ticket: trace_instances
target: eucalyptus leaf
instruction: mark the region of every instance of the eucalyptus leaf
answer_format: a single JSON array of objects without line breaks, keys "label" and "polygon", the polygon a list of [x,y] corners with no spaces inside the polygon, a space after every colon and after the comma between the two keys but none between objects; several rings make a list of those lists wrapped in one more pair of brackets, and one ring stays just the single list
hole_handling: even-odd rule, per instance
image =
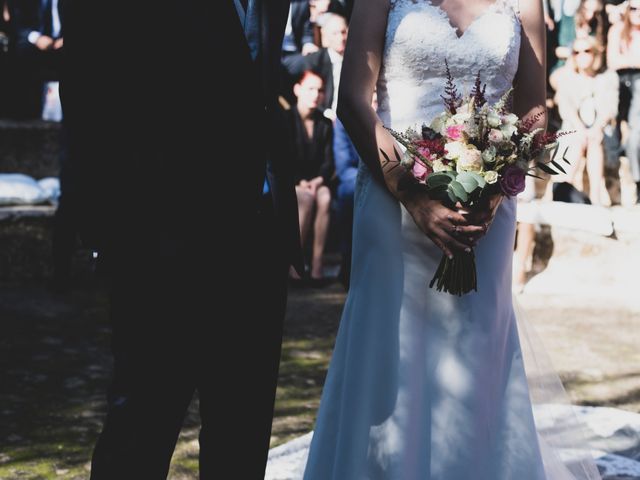
[{"label": "eucalyptus leaf", "polygon": [[470,194],[479,186],[479,182],[474,174],[470,172],[462,172],[457,175],[456,180],[459,184],[460,183],[467,193]]},{"label": "eucalyptus leaf", "polygon": [[448,187],[448,191],[454,194],[456,198],[462,202],[466,202],[468,199],[468,195],[465,189],[462,184],[457,181],[452,181]]},{"label": "eucalyptus leaf", "polygon": [[456,196],[454,192],[450,189],[448,187],[447,192],[447,194],[450,200],[453,204],[457,203],[459,200]]},{"label": "eucalyptus leaf", "polygon": [[428,176],[427,183],[430,188],[435,188],[439,186],[445,186],[452,182],[453,178],[443,172],[437,172],[439,173],[434,173]]},{"label": "eucalyptus leaf", "polygon": [[448,194],[448,187],[444,185],[431,189],[431,187],[428,191],[431,198],[439,200],[445,200]]}]

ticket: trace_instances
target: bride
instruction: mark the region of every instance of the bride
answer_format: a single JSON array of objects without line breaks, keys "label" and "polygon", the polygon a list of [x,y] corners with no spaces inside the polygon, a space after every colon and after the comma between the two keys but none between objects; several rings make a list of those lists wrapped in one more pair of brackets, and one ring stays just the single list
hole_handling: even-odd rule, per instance
[{"label": "bride", "polygon": [[[545,33],[541,0],[469,0],[358,0],[355,4],[341,79],[339,114],[363,159],[357,182],[351,286],[321,402],[318,419],[304,476],[305,480],[426,479],[453,480],[518,480],[600,478],[593,464],[586,461],[563,464],[549,451],[536,428],[511,296],[511,264],[515,227],[515,198],[493,197],[483,210],[466,217],[421,193],[397,188],[405,171],[385,168],[379,150],[390,152],[399,147],[384,127],[400,130],[430,122],[444,108],[440,97],[446,81],[445,59],[457,84],[469,91],[478,72],[487,84],[487,98],[493,102],[514,85],[514,110],[522,119],[542,109],[545,101]],[[475,246],[479,291],[458,297],[427,288],[441,257]],[[380,102],[377,113],[369,105],[375,88]],[[543,117],[534,126],[545,126]]]}]

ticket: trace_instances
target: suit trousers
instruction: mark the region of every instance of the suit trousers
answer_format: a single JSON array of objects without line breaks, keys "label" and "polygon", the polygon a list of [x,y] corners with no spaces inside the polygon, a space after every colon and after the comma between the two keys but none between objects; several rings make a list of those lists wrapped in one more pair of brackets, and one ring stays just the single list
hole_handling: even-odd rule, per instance
[{"label": "suit trousers", "polygon": [[[268,206],[252,220],[246,219],[250,229],[242,234],[218,228],[228,239],[206,245],[194,238],[194,243],[180,248],[161,247],[161,255],[149,247],[112,260],[111,315],[113,334],[114,378],[108,393],[108,410],[106,420],[93,454],[91,479],[164,479],[167,475],[172,454],[188,407],[195,392],[199,394],[201,425],[200,436],[200,479],[221,478],[221,472],[234,471],[234,478],[263,480],[268,451],[280,354],[286,297],[287,266],[275,233],[273,215]],[[240,451],[243,461],[231,464]]]}]

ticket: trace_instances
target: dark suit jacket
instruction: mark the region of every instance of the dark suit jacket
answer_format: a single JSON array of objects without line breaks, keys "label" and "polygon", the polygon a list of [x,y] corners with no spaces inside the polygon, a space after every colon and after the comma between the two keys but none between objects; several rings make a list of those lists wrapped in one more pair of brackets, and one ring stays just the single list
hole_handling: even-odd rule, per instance
[{"label": "dark suit jacket", "polygon": [[354,186],[356,180],[360,158],[354,145],[347,133],[345,128],[340,120],[336,120],[334,127],[334,133],[333,148],[336,171],[340,184],[349,184]]},{"label": "dark suit jacket", "polygon": [[[115,253],[136,249],[146,255],[223,255],[234,258],[236,242],[254,227],[267,165],[281,246],[291,263],[300,263],[296,200],[286,139],[288,130],[277,104],[280,52],[288,8],[288,0],[263,1],[261,55],[253,62],[233,1],[202,2],[194,0],[173,0],[160,9],[150,0],[137,1],[108,8],[99,0],[67,0],[65,35],[65,67],[61,87],[64,114],[69,134],[69,160],[76,187],[72,193],[77,209],[77,222],[85,244]],[[159,42],[156,25],[172,25]],[[218,70],[215,65],[235,66]]]},{"label": "dark suit jacket", "polygon": [[305,63],[305,70],[312,70],[320,75],[324,81],[325,97],[323,107],[326,108],[330,108],[332,104],[334,95],[334,90],[333,69],[330,57],[327,48],[323,48],[317,52],[311,54],[304,57]]},{"label": "dark suit jacket", "polygon": [[310,16],[309,4],[309,0],[291,0],[291,11],[292,29],[295,43],[299,52],[302,50],[302,46],[307,43],[313,43],[314,37],[313,32],[313,28],[309,20]]},{"label": "dark suit jacket", "polygon": [[[17,49],[33,48],[28,39],[29,32],[36,31],[44,34],[47,29],[52,29],[51,25],[45,25],[51,16],[46,11],[49,2],[42,0],[21,0],[11,2],[12,22],[15,34]],[[63,36],[64,22],[65,0],[58,0],[58,12],[61,23],[61,31],[59,37]]]}]

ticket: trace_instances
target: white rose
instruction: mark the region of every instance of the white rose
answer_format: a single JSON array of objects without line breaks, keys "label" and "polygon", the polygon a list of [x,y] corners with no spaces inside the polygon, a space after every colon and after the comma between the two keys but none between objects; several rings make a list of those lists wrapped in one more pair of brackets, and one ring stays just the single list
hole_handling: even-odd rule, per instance
[{"label": "white rose", "polygon": [[445,129],[446,123],[448,117],[446,113],[443,113],[434,118],[429,127],[433,130],[441,134],[442,134]]},{"label": "white rose", "polygon": [[494,146],[490,146],[482,152],[482,160],[487,163],[491,163],[495,161],[495,159],[497,151],[495,147]]},{"label": "white rose", "polygon": [[500,126],[502,122],[499,114],[493,110],[491,110],[487,115],[487,121],[490,126],[494,128]]},{"label": "white rose", "polygon": [[460,113],[459,111],[451,119],[453,123],[457,125],[461,125],[463,124],[470,119],[471,115],[468,113]]},{"label": "white rose", "polygon": [[464,149],[466,149],[466,145],[462,142],[456,142],[452,142],[446,143],[444,148],[447,152],[445,158],[450,160],[454,160],[458,159]]},{"label": "white rose", "polygon": [[462,151],[458,159],[456,167],[458,171],[481,172],[483,167],[481,153],[475,146],[470,146]]},{"label": "white rose", "polygon": [[439,160],[434,160],[432,166],[434,172],[450,171],[454,169],[449,165],[444,164],[441,160],[437,159]]},{"label": "white rose", "polygon": [[492,170],[484,172],[484,177],[485,181],[489,184],[495,184],[497,181],[499,176],[497,172]]},{"label": "white rose", "polygon": [[515,125],[507,124],[508,125],[503,125],[500,129],[505,138],[509,139],[517,132],[517,128]]},{"label": "white rose", "polygon": [[509,125],[513,125],[515,126],[519,120],[519,119],[516,114],[510,113],[506,115],[503,115],[502,120],[503,124]]}]

